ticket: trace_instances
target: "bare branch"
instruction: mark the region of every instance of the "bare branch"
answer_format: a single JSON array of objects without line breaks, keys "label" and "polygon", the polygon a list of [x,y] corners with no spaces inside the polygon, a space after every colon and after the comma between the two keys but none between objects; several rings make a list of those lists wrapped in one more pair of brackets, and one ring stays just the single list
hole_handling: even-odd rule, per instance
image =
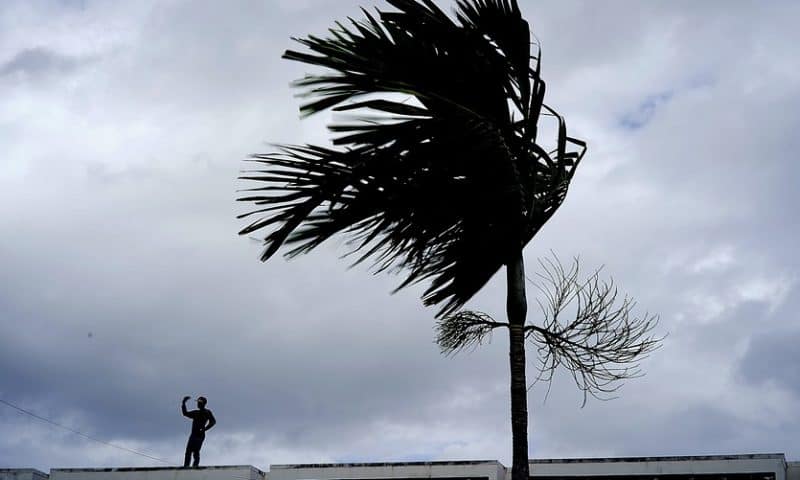
[{"label": "bare branch", "polygon": [[[589,395],[599,399],[609,399],[625,380],[643,375],[638,363],[661,345],[662,337],[656,337],[652,333],[658,323],[658,316],[646,312],[641,317],[632,314],[636,303],[625,294],[621,299],[612,279],[601,280],[599,276],[600,268],[583,280],[579,280],[579,259],[575,257],[567,270],[553,253],[552,258],[540,259],[541,272],[537,274],[536,286],[545,298],[539,302],[543,319],[542,326],[526,325],[527,337],[537,345],[539,374],[535,380],[550,382],[556,369],[561,366],[569,371],[583,395],[583,406]],[[568,314],[572,320],[565,322],[561,319]]]},{"label": "bare branch", "polygon": [[442,353],[449,355],[468,348],[474,348],[482,344],[487,335],[495,328],[509,326],[504,322],[496,322],[488,315],[482,312],[466,311],[461,311],[445,317],[437,321],[436,328],[437,335],[435,341],[440,348]]}]

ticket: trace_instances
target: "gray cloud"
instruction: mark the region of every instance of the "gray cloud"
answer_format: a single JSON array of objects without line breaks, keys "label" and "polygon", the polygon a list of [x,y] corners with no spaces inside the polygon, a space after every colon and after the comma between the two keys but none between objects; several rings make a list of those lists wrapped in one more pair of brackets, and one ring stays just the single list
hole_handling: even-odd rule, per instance
[{"label": "gray cloud", "polygon": [[760,388],[782,388],[791,393],[800,401],[800,374],[798,367],[800,363],[800,355],[797,348],[797,342],[800,338],[800,331],[796,327],[778,330],[767,329],[765,333],[755,336],[751,341],[745,354],[742,358],[739,372],[743,380]]},{"label": "gray cloud", "polygon": [[12,58],[4,63],[0,64],[0,77],[21,74],[31,78],[38,78],[48,75],[69,73],[91,62],[91,59],[78,59],[63,55],[44,47],[34,47],[20,51]]}]

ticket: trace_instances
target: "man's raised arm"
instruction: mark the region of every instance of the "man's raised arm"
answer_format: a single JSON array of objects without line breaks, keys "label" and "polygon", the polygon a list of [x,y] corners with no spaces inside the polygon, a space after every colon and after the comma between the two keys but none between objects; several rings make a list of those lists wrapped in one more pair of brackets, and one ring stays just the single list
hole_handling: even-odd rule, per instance
[{"label": "man's raised arm", "polygon": [[182,414],[187,417],[192,418],[192,417],[189,413],[186,407],[186,402],[192,397],[186,396],[185,396],[182,401],[181,407],[182,409]]}]

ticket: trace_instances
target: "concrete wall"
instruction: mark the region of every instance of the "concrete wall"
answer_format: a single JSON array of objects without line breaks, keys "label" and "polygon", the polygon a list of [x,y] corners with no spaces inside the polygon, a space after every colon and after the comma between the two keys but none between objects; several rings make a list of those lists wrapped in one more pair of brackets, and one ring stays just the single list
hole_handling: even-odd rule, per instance
[{"label": "concrete wall", "polygon": [[[215,466],[187,469],[174,467],[160,468],[120,468],[52,469],[49,476],[34,469],[0,469],[0,480],[410,480],[425,479],[448,480],[510,480],[510,471],[497,461],[442,461],[438,462],[352,463],[273,465],[268,475],[253,466]],[[750,455],[565,459],[542,459],[530,461],[531,475],[539,480],[588,480],[579,477],[606,477],[604,480],[704,480],[703,475],[728,476],[730,480],[766,480],[763,476],[749,474],[768,474],[776,480],[800,480],[800,462],[786,462],[783,454],[754,454]],[[678,478],[670,479],[668,475],[685,475],[683,479]],[[699,476],[695,479],[686,477]]]},{"label": "concrete wall", "polygon": [[787,471],[786,480],[800,480],[800,462],[787,462]]},{"label": "concrete wall", "polygon": [[[752,455],[606,458],[584,459],[547,459],[530,461],[531,477],[561,477],[556,480],[568,480],[572,477],[607,477],[611,480],[623,480],[625,476],[664,477],[670,475],[717,475],[750,480],[758,480],[760,476],[752,477],[748,474],[768,474],[776,480],[800,480],[800,462],[793,463],[788,477],[784,454],[754,454]],[[443,480],[508,480],[510,473],[503,465],[496,461],[464,461],[460,462],[359,463],[324,464],[271,465],[269,480],[411,480],[420,478]]]},{"label": "concrete wall", "polygon": [[61,469],[51,469],[49,480],[266,480],[264,472],[251,466],[211,466],[194,469],[187,469],[175,467],[157,468],[106,468],[84,469],[79,468]]},{"label": "concrete wall", "polygon": [[0,469],[0,480],[47,480],[48,475],[38,470],[32,469]]},{"label": "concrete wall", "polygon": [[401,480],[421,478],[431,478],[457,480],[477,479],[498,480],[505,480],[505,467],[497,461],[455,461],[451,462],[415,462],[393,463],[361,463],[327,464],[270,465],[269,480],[347,480],[370,479],[396,479]]},{"label": "concrete wall", "polygon": [[591,459],[531,460],[530,467],[532,476],[590,476],[613,475],[650,475],[689,474],[764,473],[771,472],[775,474],[775,480],[786,480],[786,462],[783,454],[755,454],[753,455],[707,456],[663,457],[646,457]]}]

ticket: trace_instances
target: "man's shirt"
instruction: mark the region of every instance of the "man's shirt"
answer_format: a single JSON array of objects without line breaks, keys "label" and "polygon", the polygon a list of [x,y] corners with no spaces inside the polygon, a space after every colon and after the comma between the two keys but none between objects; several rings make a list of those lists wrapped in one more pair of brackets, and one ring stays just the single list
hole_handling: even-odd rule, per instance
[{"label": "man's shirt", "polygon": [[192,436],[203,436],[208,422],[212,427],[216,422],[216,421],[212,413],[209,409],[198,409],[190,411],[184,413],[185,416],[193,419],[191,433]]}]

